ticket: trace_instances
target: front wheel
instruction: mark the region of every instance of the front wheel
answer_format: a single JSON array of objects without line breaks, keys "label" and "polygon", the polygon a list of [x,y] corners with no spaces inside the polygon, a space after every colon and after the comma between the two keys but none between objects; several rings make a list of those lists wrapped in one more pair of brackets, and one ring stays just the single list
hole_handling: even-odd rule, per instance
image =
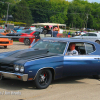
[{"label": "front wheel", "polygon": [[96,79],[100,79],[100,75],[94,75],[92,76]]},{"label": "front wheel", "polygon": [[30,45],[30,40],[29,39],[25,39],[24,42],[25,45]]},{"label": "front wheel", "polygon": [[8,46],[4,46],[5,50],[7,47]]},{"label": "front wheel", "polygon": [[35,82],[36,88],[40,89],[44,89],[48,87],[50,84],[52,80],[52,75],[51,71],[47,69],[42,69],[44,70],[40,70],[37,75],[34,82]]}]

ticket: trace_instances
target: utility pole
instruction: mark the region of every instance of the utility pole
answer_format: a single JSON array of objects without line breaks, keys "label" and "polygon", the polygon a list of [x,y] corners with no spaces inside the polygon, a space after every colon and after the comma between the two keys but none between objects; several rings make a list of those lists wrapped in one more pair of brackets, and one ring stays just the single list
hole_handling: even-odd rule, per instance
[{"label": "utility pole", "polygon": [[7,11],[6,22],[7,24],[8,17],[9,5],[9,3],[7,3],[8,5]]},{"label": "utility pole", "polygon": [[88,17],[89,14],[86,14],[87,16],[86,28],[87,29]]}]

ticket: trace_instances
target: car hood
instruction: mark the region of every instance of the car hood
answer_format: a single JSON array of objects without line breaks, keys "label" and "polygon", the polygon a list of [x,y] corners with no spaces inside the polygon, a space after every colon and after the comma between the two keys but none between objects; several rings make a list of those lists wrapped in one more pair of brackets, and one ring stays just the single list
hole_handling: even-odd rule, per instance
[{"label": "car hood", "polygon": [[23,64],[28,61],[36,59],[38,59],[46,57],[58,55],[53,53],[48,53],[48,49],[38,49],[40,50],[36,49],[31,49],[33,48],[29,49],[21,50],[13,52],[9,52],[5,54],[5,53],[1,55],[4,56],[0,59],[0,63],[5,64],[9,64],[18,63]]}]

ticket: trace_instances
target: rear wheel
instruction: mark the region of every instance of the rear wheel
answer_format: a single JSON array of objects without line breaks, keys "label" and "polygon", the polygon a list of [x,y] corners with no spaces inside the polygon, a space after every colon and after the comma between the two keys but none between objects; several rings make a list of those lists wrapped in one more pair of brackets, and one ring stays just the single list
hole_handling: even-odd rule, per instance
[{"label": "rear wheel", "polygon": [[24,39],[24,44],[26,45],[30,45],[30,40],[28,39]]},{"label": "rear wheel", "polygon": [[47,69],[42,69],[44,70],[40,70],[37,75],[34,82],[35,82],[36,88],[40,89],[44,89],[48,87],[50,84],[52,80],[52,75],[51,71]]},{"label": "rear wheel", "polygon": [[5,80],[5,79],[0,73],[0,80]]},{"label": "rear wheel", "polygon": [[100,79],[100,75],[94,75],[92,76],[96,79]]},{"label": "rear wheel", "polygon": [[7,46],[4,46],[4,48],[7,48]]}]

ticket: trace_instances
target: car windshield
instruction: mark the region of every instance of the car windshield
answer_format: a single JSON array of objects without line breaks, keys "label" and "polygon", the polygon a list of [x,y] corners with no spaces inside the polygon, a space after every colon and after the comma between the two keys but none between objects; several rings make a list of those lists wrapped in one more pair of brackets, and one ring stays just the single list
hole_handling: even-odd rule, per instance
[{"label": "car windshield", "polygon": [[30,34],[30,33],[34,31],[32,30],[28,30],[24,33]]},{"label": "car windshield", "polygon": [[65,50],[66,42],[57,42],[53,40],[40,40],[34,44],[31,48],[38,49],[43,49],[41,48],[46,49],[48,49],[49,53],[52,53],[63,54],[64,50]]}]

